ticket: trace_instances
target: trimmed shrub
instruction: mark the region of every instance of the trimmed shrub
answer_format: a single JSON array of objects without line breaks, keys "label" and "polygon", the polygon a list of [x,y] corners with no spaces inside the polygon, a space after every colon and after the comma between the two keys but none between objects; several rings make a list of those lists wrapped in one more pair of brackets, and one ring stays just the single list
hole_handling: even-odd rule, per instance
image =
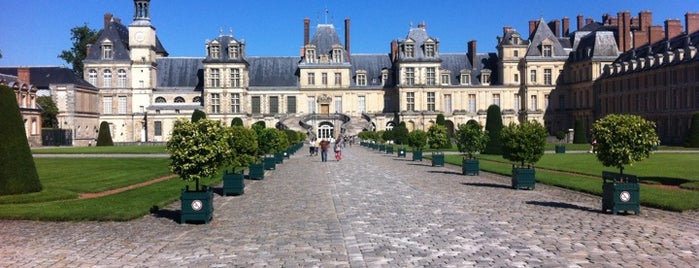
[{"label": "trimmed shrub", "polygon": [[688,132],[687,145],[689,147],[699,147],[699,112],[693,114],[690,128]]},{"label": "trimmed shrub", "polygon": [[232,126],[244,126],[243,120],[241,118],[237,117],[233,119],[232,118],[231,125]]},{"label": "trimmed shrub", "polygon": [[100,125],[96,146],[114,146],[110,131],[109,125],[106,121],[102,121]]},{"label": "trimmed shrub", "polygon": [[414,130],[408,134],[408,145],[412,147],[417,151],[422,151],[426,145],[427,143],[427,134],[425,131],[421,130]]},{"label": "trimmed shrub", "polygon": [[513,162],[521,164],[521,168],[527,165],[534,165],[543,156],[548,134],[545,128],[538,121],[530,121],[519,124],[510,123],[510,125],[502,130],[502,138],[503,158],[507,159]]},{"label": "trimmed shrub", "polygon": [[409,131],[406,126],[405,122],[400,122],[397,126],[393,128],[393,138],[395,143],[401,145],[406,144],[408,143],[408,139]]},{"label": "trimmed shrub", "polygon": [[436,124],[429,127],[427,134],[427,141],[431,149],[439,149],[444,148],[445,144],[449,144],[448,134],[445,126]]},{"label": "trimmed shrub", "polygon": [[586,144],[588,143],[587,139],[587,135],[582,120],[578,120],[575,121],[574,132],[574,136],[573,143],[576,144]]},{"label": "trimmed shrub", "polygon": [[489,139],[483,152],[484,154],[497,155],[501,155],[502,151],[501,132],[503,128],[502,118],[500,108],[499,106],[492,104],[494,105],[490,105],[487,111],[487,116],[485,129],[489,135]]},{"label": "trimmed shrub", "polygon": [[609,114],[595,122],[593,126],[592,133],[597,140],[596,156],[603,165],[607,167],[614,167],[619,169],[619,173],[623,173],[624,166],[633,164],[649,157],[653,150],[653,148],[659,144],[659,138],[655,130],[655,123],[636,115]]},{"label": "trimmed shrub", "polygon": [[482,151],[484,149],[487,142],[488,136],[486,132],[482,130],[480,125],[477,121],[473,120],[469,120],[466,124],[460,124],[456,132],[456,140],[458,149],[462,154],[470,159],[475,159],[475,153]]},{"label": "trimmed shrub", "polygon": [[0,138],[3,142],[0,142],[0,195],[22,194],[41,191],[42,187],[29,146],[19,108],[16,101],[16,96],[13,89],[6,86],[0,86]]},{"label": "trimmed shrub", "polygon": [[195,109],[193,113],[191,118],[191,122],[195,123],[201,119],[206,119],[206,113],[198,109]]},{"label": "trimmed shrub", "polygon": [[446,122],[445,117],[443,114],[438,114],[436,118],[436,124],[443,126],[446,126]]}]

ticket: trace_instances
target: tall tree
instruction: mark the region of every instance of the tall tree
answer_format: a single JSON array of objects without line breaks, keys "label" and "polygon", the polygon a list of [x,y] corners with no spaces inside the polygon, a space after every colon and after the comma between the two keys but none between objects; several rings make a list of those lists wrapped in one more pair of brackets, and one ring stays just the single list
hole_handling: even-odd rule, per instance
[{"label": "tall tree", "polygon": [[59,111],[56,104],[50,96],[40,96],[36,98],[36,103],[40,105],[43,111],[41,115],[42,117],[42,128],[57,128],[58,126],[57,115]]},{"label": "tall tree", "polygon": [[501,114],[500,107],[494,104],[489,106],[487,113],[486,123],[485,130],[488,132],[489,138],[488,142],[484,151],[484,154],[502,155],[502,147],[501,139],[500,135],[503,128],[502,118]]},{"label": "tall tree", "polygon": [[71,29],[72,48],[69,50],[64,50],[57,56],[67,62],[67,63],[72,65],[73,72],[80,77],[83,77],[83,61],[87,55],[87,46],[96,42],[100,35],[100,32],[89,28],[86,23],[82,26],[77,26]]}]

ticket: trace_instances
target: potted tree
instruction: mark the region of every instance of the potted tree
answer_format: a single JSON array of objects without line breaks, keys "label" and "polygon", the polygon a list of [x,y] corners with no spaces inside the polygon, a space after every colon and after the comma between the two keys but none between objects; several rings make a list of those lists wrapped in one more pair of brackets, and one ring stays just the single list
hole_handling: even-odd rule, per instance
[{"label": "potted tree", "polygon": [[408,130],[405,122],[401,122],[394,128],[393,129],[394,143],[400,145],[398,149],[397,156],[405,158],[406,156],[406,151],[405,146],[408,142],[408,136],[409,132]]},{"label": "potted tree", "polygon": [[378,131],[374,132],[374,138],[377,144],[378,144],[378,148],[379,152],[385,152],[386,150],[386,146],[385,142],[384,135],[386,131],[384,130],[380,130],[382,131]]},{"label": "potted tree", "polygon": [[287,153],[287,149],[290,147],[289,139],[286,133],[282,130],[274,128],[277,138],[278,141],[274,149],[274,156],[276,164],[282,164],[286,153]]},{"label": "potted tree", "polygon": [[212,219],[213,211],[213,193],[210,187],[204,186],[200,188],[199,180],[210,177],[216,174],[224,162],[230,148],[222,132],[222,127],[218,121],[201,119],[194,123],[179,118],[174,125],[171,137],[166,146],[167,150],[170,155],[170,170],[186,182],[195,181],[195,188],[191,191],[188,183],[181,192],[181,223],[193,221],[207,223]]},{"label": "potted tree", "polygon": [[427,132],[420,130],[414,130],[408,134],[408,144],[412,149],[412,161],[422,161],[423,157],[422,152],[427,143]]},{"label": "potted tree", "polygon": [[487,132],[483,131],[479,123],[474,120],[470,120],[465,124],[460,124],[456,132],[456,140],[459,151],[463,154],[462,167],[462,175],[479,175],[479,162],[477,158],[475,158],[475,153],[484,150],[488,139]]},{"label": "potted tree", "polygon": [[432,166],[444,166],[444,154],[439,150],[449,143],[447,130],[445,126],[434,124],[428,129],[427,136],[428,143],[430,147],[435,150],[432,154]]},{"label": "potted tree", "polygon": [[555,153],[559,154],[560,153],[565,153],[566,149],[565,145],[563,142],[566,136],[565,132],[561,130],[560,130],[556,132],[556,139],[558,140],[558,144],[555,145]]},{"label": "potted tree", "polygon": [[541,124],[536,121],[526,121],[519,124],[511,123],[501,131],[501,136],[503,157],[520,165],[513,164],[512,173],[512,187],[516,189],[535,189],[535,170],[533,166],[543,156],[546,143],[547,131]]},{"label": "potted tree", "polygon": [[636,115],[628,115],[610,114],[599,120],[593,124],[592,134],[597,140],[597,150],[596,157],[605,166],[618,168],[620,173],[608,172],[603,172],[603,197],[602,208],[603,212],[611,211],[612,215],[622,211],[634,211],[637,216],[640,212],[639,180],[636,176],[623,173],[624,166],[629,165],[649,157],[654,147],[660,143],[656,132],[654,123]]},{"label": "potted tree", "polygon": [[264,168],[266,170],[272,170],[276,168],[276,159],[274,155],[279,145],[280,138],[278,134],[276,129],[272,128],[264,128],[256,132],[258,136],[258,143],[259,153],[263,156]]},{"label": "potted tree", "polygon": [[393,129],[389,129],[391,130],[385,130],[382,134],[382,139],[386,141],[385,150],[386,153],[389,154],[393,154],[394,148],[392,143],[394,139],[394,134]]},{"label": "potted tree", "polygon": [[225,164],[231,167],[231,172],[225,171],[223,179],[223,195],[240,195],[244,193],[244,169],[256,161],[258,147],[256,133],[251,129],[240,126],[234,126],[226,128],[224,133],[229,148]]}]

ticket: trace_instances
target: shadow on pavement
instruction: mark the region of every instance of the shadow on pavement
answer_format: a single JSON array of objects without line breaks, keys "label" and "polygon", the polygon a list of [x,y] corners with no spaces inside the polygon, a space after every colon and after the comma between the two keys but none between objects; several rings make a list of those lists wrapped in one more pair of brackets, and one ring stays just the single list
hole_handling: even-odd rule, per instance
[{"label": "shadow on pavement", "polygon": [[510,186],[498,184],[488,183],[461,183],[464,185],[471,186],[484,187],[499,188],[512,189],[512,187]]},{"label": "shadow on pavement", "polygon": [[427,172],[432,173],[440,173],[445,174],[458,175],[462,175],[461,173],[453,171],[438,171],[432,170]]},{"label": "shadow on pavement", "polygon": [[599,210],[586,207],[579,206],[577,205],[559,202],[553,202],[533,201],[527,201],[526,204],[557,208],[576,209],[584,211],[596,212],[601,213],[601,211]]},{"label": "shadow on pavement", "polygon": [[150,210],[151,213],[154,217],[159,218],[164,218],[169,219],[177,223],[180,223],[180,210],[161,209],[157,206],[153,206]]}]

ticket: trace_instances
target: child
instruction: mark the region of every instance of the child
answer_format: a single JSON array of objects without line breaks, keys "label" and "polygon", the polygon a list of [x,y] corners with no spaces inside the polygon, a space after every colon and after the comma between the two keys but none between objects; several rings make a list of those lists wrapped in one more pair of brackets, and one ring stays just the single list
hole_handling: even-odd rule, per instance
[{"label": "child", "polygon": [[337,161],[341,160],[341,154],[342,146],[340,142],[336,142],[334,149],[335,153],[335,157]]}]

